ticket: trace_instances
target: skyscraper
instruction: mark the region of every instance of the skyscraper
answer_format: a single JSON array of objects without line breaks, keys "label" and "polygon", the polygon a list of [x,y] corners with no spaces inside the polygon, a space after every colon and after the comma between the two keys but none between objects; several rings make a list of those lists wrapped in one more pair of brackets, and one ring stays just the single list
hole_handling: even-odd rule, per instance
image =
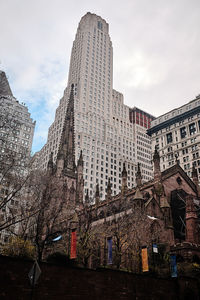
[{"label": "skyscraper", "polygon": [[20,216],[21,201],[24,201],[24,192],[23,188],[27,178],[28,169],[26,164],[29,164],[30,160],[32,144],[35,126],[35,121],[33,121],[27,107],[24,103],[20,103],[13,95],[7,78],[5,72],[0,70],[0,200],[1,204],[0,215],[0,242],[7,242],[11,232],[17,232],[18,226],[18,220]]},{"label": "skyscraper", "polygon": [[[95,14],[87,13],[80,21],[72,48],[68,81],[67,87],[56,111],[55,120],[49,129],[48,138],[47,142],[40,153],[40,164],[44,170],[47,166],[50,152],[53,151],[53,158],[55,162],[58,151],[63,123],[64,115],[66,108],[71,84],[75,85],[75,142],[76,148],[75,155],[77,160],[82,149],[83,153],[85,190],[88,189],[90,198],[94,197],[97,182],[100,187],[100,195],[103,200],[109,177],[112,185],[113,195],[120,191],[121,181],[120,175],[122,171],[123,163],[125,161],[128,173],[128,186],[131,187],[135,182],[136,161],[135,152],[136,146],[134,140],[134,124],[130,123],[129,112],[130,108],[124,104],[123,95],[113,89],[113,54],[112,43],[109,34],[109,25],[105,20]],[[144,179],[147,180],[151,179],[152,169],[150,160],[149,158],[148,169],[148,174],[145,173]],[[148,153],[150,159],[150,149],[145,149]]]},{"label": "skyscraper", "polygon": [[0,70],[0,118],[1,122],[0,131],[1,151],[3,154],[6,150],[4,149],[10,149],[18,153],[24,153],[30,158],[33,137],[34,133],[35,125],[35,121],[33,121],[31,117],[27,107],[24,103],[20,103],[13,95],[8,81],[5,72]]}]

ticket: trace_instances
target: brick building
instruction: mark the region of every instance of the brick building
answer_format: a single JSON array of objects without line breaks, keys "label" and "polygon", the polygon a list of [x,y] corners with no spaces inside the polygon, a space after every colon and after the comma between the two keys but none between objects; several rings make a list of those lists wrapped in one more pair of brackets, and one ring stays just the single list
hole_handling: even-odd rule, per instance
[{"label": "brick building", "polygon": [[[111,186],[108,184],[106,198],[104,201],[99,202],[99,188],[97,185],[96,200],[96,205],[86,207],[87,213],[80,211],[80,216],[82,223],[90,221],[91,228],[96,234],[95,239],[99,240],[99,263],[102,264],[105,260],[105,249],[107,249],[107,240],[112,237],[113,243],[114,263],[117,264],[117,255],[120,256],[120,267],[128,267],[134,259],[133,251],[139,255],[139,250],[143,245],[147,246],[151,254],[152,248],[152,243],[156,243],[162,247],[164,246],[165,251],[179,254],[183,259],[192,261],[196,257],[200,257],[200,242],[199,219],[198,213],[200,204],[199,197],[199,188],[197,182],[197,172],[193,168],[193,182],[178,164],[162,172],[160,170],[159,155],[156,150],[153,157],[154,165],[154,178],[151,182],[142,183],[141,171],[139,166],[136,178],[137,182],[137,187],[133,189],[128,189],[127,184],[127,173],[125,165],[122,174],[122,183],[121,192],[112,198]],[[134,236],[136,232],[139,237]],[[121,248],[119,254],[119,245]],[[97,256],[96,252],[93,257]],[[138,244],[138,248],[134,245]]]},{"label": "brick building", "polygon": [[149,129],[151,127],[151,123],[155,118],[155,117],[151,115],[136,107],[132,107],[134,108],[130,108],[129,113],[130,122],[134,124],[137,124],[144,127],[144,128]]}]

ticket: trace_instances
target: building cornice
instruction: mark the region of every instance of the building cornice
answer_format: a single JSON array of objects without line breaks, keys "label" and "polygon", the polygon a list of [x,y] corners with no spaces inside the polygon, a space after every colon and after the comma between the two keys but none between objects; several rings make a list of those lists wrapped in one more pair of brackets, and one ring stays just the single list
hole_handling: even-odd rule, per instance
[{"label": "building cornice", "polygon": [[157,125],[154,126],[147,130],[147,134],[150,136],[154,133],[169,126],[174,124],[175,123],[179,122],[194,115],[195,114],[200,113],[200,106],[197,107],[178,116],[176,116]]}]

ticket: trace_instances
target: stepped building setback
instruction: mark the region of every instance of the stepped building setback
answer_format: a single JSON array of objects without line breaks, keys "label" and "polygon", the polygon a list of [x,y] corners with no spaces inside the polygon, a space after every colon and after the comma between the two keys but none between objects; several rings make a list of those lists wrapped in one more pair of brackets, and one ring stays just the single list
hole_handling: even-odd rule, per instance
[{"label": "stepped building setback", "polygon": [[94,199],[96,184],[98,183],[100,188],[100,198],[104,199],[109,177],[110,179],[114,195],[120,191],[121,179],[119,175],[122,171],[123,162],[126,162],[128,174],[128,187],[135,186],[135,174],[138,162],[142,163],[143,180],[148,182],[152,177],[151,150],[151,142],[150,138],[146,133],[146,129],[149,125],[149,120],[144,113],[144,122],[140,121],[139,124],[131,119],[133,112],[124,102],[123,95],[119,92],[113,89],[113,52],[112,43],[109,34],[109,26],[107,22],[99,16],[88,12],[80,21],[72,48],[68,81],[67,87],[56,111],[54,122],[49,129],[47,142],[40,152],[37,156],[38,166],[46,170],[49,157],[51,152],[53,152],[53,160],[55,163],[58,152],[66,108],[69,97],[71,84],[74,84],[75,118],[74,122],[75,128],[75,160],[77,161],[81,150],[83,151],[84,169],[84,178],[85,194],[87,189],[92,202]]}]

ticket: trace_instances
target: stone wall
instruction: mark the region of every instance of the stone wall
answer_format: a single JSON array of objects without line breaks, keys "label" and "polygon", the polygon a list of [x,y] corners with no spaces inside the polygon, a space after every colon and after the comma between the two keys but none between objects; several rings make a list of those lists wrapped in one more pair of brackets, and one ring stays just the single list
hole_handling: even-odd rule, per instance
[{"label": "stone wall", "polygon": [[0,299],[18,300],[35,299],[49,300],[70,299],[104,299],[108,300],[113,299],[149,299],[158,300],[156,299],[168,300],[177,299],[182,300],[191,299],[199,300],[199,288],[197,279],[184,277],[176,279],[160,279],[152,277],[149,275],[136,275],[125,272],[108,269],[91,270],[72,267],[61,265],[42,263],[40,265],[42,272],[37,285],[35,288],[33,295],[31,295],[31,289],[29,281],[28,274],[33,264],[31,261],[24,261],[12,258],[0,256],[0,265],[1,263],[0,274],[1,281],[0,290]]}]

